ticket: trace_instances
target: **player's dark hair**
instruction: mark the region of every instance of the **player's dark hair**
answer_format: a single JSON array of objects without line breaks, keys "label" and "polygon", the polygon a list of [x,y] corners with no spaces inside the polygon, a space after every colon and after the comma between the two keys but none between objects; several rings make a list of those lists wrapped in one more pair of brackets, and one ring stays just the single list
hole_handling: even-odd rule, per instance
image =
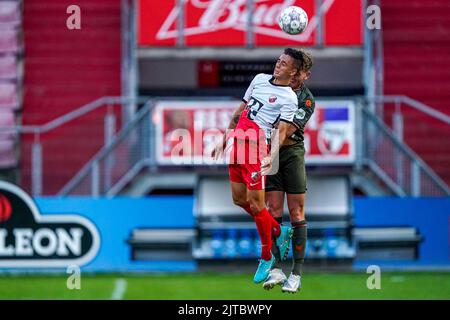
[{"label": "player's dark hair", "polygon": [[300,70],[302,69],[302,55],[300,51],[292,48],[286,48],[283,53],[293,58],[294,64],[297,69]]}]

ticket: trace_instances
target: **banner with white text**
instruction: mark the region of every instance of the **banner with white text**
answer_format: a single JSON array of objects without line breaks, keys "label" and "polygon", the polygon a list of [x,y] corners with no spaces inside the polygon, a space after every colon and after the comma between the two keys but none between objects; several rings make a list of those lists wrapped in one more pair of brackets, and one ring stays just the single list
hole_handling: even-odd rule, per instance
[{"label": "banner with white text", "polygon": [[[225,164],[211,161],[210,156],[212,150],[219,141],[228,127],[234,110],[239,106],[240,101],[235,100],[231,101],[160,101],[156,103],[153,115],[153,120],[155,127],[156,162],[161,165],[206,165]],[[347,100],[316,100],[316,108],[305,129],[304,137],[306,164],[311,165],[351,165],[355,160],[355,106],[353,101]]]}]

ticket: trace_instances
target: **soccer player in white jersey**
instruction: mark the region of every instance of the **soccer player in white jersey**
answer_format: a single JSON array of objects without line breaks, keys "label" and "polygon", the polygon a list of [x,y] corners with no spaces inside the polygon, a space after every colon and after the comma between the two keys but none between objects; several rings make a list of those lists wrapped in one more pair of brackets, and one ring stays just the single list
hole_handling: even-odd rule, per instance
[{"label": "soccer player in white jersey", "polygon": [[[229,138],[233,138],[233,147],[229,166],[229,170],[233,202],[242,208],[254,218],[261,241],[261,259],[253,280],[256,283],[260,283],[267,278],[275,260],[271,250],[273,235],[280,250],[280,256],[286,258],[293,229],[281,226],[269,213],[265,205],[265,175],[270,172],[275,157],[278,153],[279,146],[285,141],[288,126],[292,123],[294,115],[298,108],[298,101],[297,96],[289,85],[293,77],[297,74],[301,67],[301,54],[296,50],[288,47],[277,61],[272,75],[266,74],[259,74],[255,76],[247,90],[239,107],[234,113],[229,127],[222,140],[213,152],[213,157],[217,159],[223,152]],[[270,141],[274,128],[277,128],[279,141]],[[271,144],[270,156],[268,151]]]}]

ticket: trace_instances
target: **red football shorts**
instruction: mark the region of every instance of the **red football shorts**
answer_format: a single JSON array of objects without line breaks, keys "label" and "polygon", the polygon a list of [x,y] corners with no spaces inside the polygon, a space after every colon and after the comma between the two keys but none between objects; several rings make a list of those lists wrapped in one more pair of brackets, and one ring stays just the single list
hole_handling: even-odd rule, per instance
[{"label": "red football shorts", "polygon": [[237,183],[242,183],[246,184],[248,190],[265,190],[265,181],[266,177],[260,174],[261,168],[261,160],[268,155],[268,145],[264,142],[257,143],[256,141],[242,140],[234,138],[233,147],[230,156],[230,162],[229,167],[230,181]]}]

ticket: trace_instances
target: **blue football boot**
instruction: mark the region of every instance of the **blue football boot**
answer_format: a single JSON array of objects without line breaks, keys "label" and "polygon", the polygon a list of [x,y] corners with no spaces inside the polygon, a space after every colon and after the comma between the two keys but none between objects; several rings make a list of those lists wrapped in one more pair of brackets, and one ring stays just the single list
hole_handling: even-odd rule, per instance
[{"label": "blue football boot", "polygon": [[276,241],[276,245],[278,246],[280,253],[280,257],[281,261],[283,261],[287,259],[289,252],[291,241],[291,239],[293,234],[293,230],[291,227],[285,226],[280,226],[281,231],[279,236],[277,237]]},{"label": "blue football boot", "polygon": [[268,260],[260,259],[260,260],[256,273],[255,273],[253,281],[257,284],[262,282],[266,280],[269,275],[270,271],[272,268],[275,262],[275,257],[272,253],[272,256],[270,260]]}]

